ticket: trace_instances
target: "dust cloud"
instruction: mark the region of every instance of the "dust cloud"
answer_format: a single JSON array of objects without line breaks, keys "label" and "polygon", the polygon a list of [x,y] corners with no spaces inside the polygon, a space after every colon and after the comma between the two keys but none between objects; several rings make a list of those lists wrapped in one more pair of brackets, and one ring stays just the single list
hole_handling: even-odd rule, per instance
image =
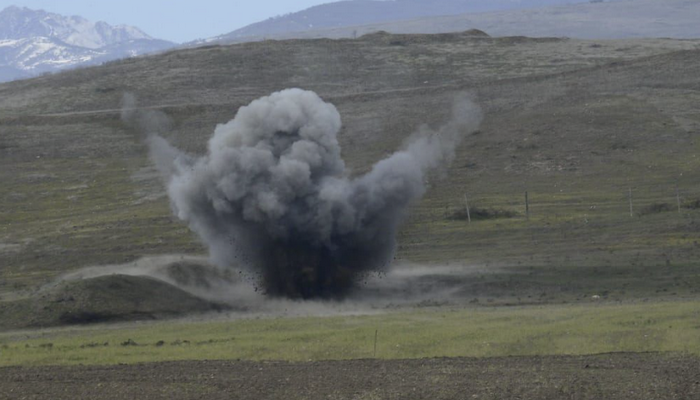
[{"label": "dust cloud", "polygon": [[265,295],[275,298],[306,299],[344,299],[364,276],[386,270],[393,258],[396,246],[396,232],[411,206],[425,194],[427,174],[451,163],[463,137],[477,129],[481,119],[481,111],[466,95],[455,99],[450,119],[437,129],[423,127],[409,137],[402,149],[375,164],[366,175],[351,177],[341,156],[338,134],[341,128],[341,117],[335,106],[324,101],[314,92],[297,89],[287,89],[259,99],[239,109],[234,119],[216,127],[204,156],[191,155],[177,149],[160,135],[170,127],[170,121],[164,113],[138,109],[133,98],[125,97],[122,118],[146,133],[152,160],[167,182],[167,191],[175,214],[197,234],[208,248],[212,262],[223,269],[241,269],[253,274]]}]

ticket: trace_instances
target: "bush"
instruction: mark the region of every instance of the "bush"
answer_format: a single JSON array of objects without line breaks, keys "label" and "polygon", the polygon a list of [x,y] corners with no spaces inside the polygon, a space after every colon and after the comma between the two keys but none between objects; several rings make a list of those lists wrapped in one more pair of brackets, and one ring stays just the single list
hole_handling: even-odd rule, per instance
[{"label": "bush", "polygon": [[687,201],[683,204],[683,208],[695,210],[698,209],[700,209],[700,199],[697,199],[693,200]]},{"label": "bush", "polygon": [[[494,208],[488,208],[472,207],[470,210],[470,215],[472,220],[485,220],[490,219],[513,218],[519,215],[517,212],[511,210]],[[454,212],[450,217],[450,219],[457,220],[468,220],[466,209],[461,209]]]},{"label": "bush", "polygon": [[639,211],[639,215],[641,216],[660,213],[665,212],[673,211],[674,207],[667,203],[654,203],[650,205],[643,208]]}]

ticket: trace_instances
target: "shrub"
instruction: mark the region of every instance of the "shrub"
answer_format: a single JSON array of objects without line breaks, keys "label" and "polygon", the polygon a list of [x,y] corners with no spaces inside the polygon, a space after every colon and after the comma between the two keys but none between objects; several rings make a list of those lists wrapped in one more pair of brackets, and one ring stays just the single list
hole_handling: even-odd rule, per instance
[{"label": "shrub", "polygon": [[687,201],[683,204],[683,208],[695,210],[698,209],[700,209],[700,199],[694,199],[696,200],[691,200]]},{"label": "shrub", "polygon": [[643,208],[639,211],[639,215],[641,216],[660,213],[665,212],[673,211],[674,210],[673,206],[667,203],[654,203]]},{"label": "shrub", "polygon": [[[470,210],[470,215],[472,220],[485,220],[489,219],[512,218],[516,217],[520,214],[511,210],[495,208],[488,208],[472,207]],[[461,209],[454,212],[450,217],[450,219],[457,220],[468,220],[466,209]]]}]

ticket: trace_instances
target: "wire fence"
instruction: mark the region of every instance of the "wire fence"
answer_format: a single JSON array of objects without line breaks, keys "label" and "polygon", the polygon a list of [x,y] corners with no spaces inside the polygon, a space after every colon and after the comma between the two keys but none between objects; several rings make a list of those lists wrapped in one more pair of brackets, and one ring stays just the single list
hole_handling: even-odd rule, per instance
[{"label": "wire fence", "polygon": [[700,209],[700,190],[693,186],[647,184],[630,186],[603,191],[599,188],[594,191],[548,190],[539,189],[482,194],[475,191],[462,190],[460,196],[453,190],[448,199],[417,206],[423,209],[424,213],[418,213],[417,218],[423,219],[426,214],[474,222],[481,219],[500,218],[541,219],[565,219],[575,216],[604,216],[609,217],[616,215],[637,218],[660,213],[673,213],[683,215]]}]

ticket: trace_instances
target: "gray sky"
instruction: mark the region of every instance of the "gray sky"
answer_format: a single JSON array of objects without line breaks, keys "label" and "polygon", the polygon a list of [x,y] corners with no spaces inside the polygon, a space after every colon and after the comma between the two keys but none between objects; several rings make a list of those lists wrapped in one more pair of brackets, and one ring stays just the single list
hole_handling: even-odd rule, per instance
[{"label": "gray sky", "polygon": [[13,5],[48,11],[66,15],[79,15],[93,21],[104,21],[113,25],[122,24],[137,26],[152,36],[177,42],[183,42],[224,34],[249,24],[275,16],[301,10],[314,5],[332,2],[335,0],[250,0],[246,1],[202,0],[120,0],[116,1],[94,0],[0,0],[0,9]]}]

